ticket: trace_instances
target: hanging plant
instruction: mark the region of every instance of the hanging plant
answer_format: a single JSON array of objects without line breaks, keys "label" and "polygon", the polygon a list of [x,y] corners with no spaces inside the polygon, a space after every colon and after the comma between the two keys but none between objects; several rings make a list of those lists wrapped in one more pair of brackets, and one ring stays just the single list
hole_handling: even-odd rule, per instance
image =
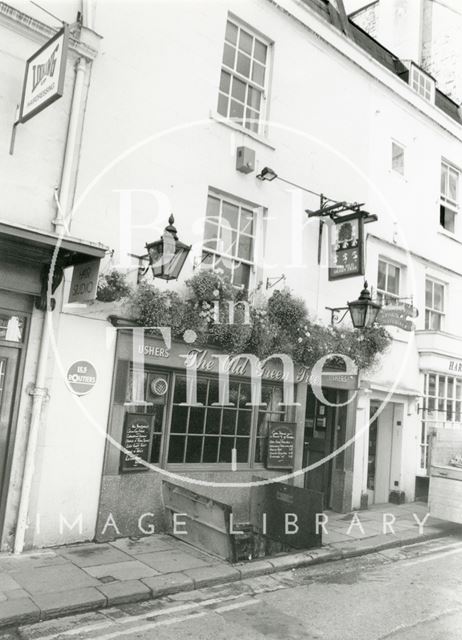
[{"label": "hanging plant", "polygon": [[98,281],[96,297],[98,301],[107,302],[114,302],[128,297],[132,293],[132,288],[128,283],[126,274],[115,269],[112,269],[109,273],[100,275]]}]

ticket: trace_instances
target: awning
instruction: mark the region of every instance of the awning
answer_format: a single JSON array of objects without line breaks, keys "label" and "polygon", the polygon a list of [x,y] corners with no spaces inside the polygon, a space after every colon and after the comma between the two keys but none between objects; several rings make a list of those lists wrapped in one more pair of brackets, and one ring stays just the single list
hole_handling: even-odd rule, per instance
[{"label": "awning", "polygon": [[57,245],[59,246],[58,262],[63,268],[88,261],[92,259],[100,259],[104,257],[108,248],[99,243],[93,243],[66,236],[61,239],[57,234],[47,233],[30,227],[14,225],[4,222],[0,222],[0,261],[32,264],[46,264],[50,262]]}]

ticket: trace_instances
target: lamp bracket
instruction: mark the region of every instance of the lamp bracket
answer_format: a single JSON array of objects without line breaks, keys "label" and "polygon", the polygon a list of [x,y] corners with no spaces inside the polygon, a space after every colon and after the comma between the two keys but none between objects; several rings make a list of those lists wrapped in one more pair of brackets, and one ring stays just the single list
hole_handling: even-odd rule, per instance
[{"label": "lamp bracket", "polygon": [[[331,323],[332,327],[333,325],[341,323],[346,316],[350,308],[346,307],[334,307],[336,308],[328,307],[324,307],[331,312]],[[344,314],[340,315],[342,311],[343,313]]]},{"label": "lamp bracket", "polygon": [[286,278],[285,274],[281,274],[281,276],[271,277],[267,277],[266,282],[266,290],[270,289],[277,285],[279,282],[284,281],[285,283]]}]

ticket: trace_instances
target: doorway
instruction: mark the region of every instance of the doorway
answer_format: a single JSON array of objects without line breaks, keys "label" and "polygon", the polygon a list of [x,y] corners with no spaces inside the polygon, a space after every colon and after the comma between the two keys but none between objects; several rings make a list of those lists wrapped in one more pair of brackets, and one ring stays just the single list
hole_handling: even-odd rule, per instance
[{"label": "doorway", "polygon": [[[304,486],[309,489],[322,492],[324,496],[324,508],[330,508],[330,502],[332,479],[332,461],[319,463],[333,451],[335,434],[334,424],[335,422],[336,408],[323,403],[314,395],[312,389],[308,386],[305,416],[304,459],[303,463],[304,467],[318,463],[320,464],[306,473]],[[328,402],[337,403],[337,389],[323,389],[323,393]]]},{"label": "doorway", "polygon": [[[5,302],[11,302],[11,306],[22,306],[24,310],[18,311],[4,308],[0,308],[0,535],[2,531],[9,485],[10,468],[12,460],[18,408],[18,389],[22,373],[23,363],[23,354],[27,340],[28,328],[30,315],[24,311],[29,305],[29,300],[23,297],[20,304],[15,305],[15,297],[12,293]],[[0,297],[4,302],[7,296],[4,292],[0,292]]]}]

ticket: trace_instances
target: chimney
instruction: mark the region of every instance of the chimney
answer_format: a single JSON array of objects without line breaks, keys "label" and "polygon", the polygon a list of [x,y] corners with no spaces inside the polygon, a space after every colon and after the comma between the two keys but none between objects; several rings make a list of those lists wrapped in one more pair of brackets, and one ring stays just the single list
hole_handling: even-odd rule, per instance
[{"label": "chimney", "polygon": [[420,65],[422,54],[423,0],[380,0],[378,9],[377,32],[377,40],[390,50],[402,60],[411,60]]}]

